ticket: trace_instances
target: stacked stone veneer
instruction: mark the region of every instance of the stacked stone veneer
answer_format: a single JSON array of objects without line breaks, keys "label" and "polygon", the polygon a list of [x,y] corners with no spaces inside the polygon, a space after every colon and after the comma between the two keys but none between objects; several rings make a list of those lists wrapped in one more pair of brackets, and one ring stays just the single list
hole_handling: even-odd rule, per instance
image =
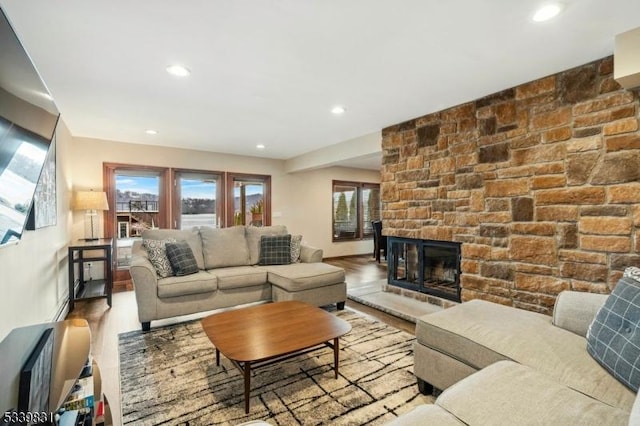
[{"label": "stacked stone veneer", "polygon": [[610,292],[626,266],[640,266],[640,165],[639,98],[637,92],[624,90],[613,80],[613,59],[605,59],[494,94],[472,102],[395,125],[383,130],[382,198],[384,235],[462,242],[462,301],[478,298],[550,314],[557,294],[566,289],[603,293]]}]

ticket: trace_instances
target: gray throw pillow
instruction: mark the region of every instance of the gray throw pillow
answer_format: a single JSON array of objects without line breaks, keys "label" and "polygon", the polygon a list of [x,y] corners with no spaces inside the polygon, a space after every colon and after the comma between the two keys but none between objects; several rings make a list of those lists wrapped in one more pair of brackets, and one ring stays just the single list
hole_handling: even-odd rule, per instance
[{"label": "gray throw pillow", "polygon": [[286,235],[272,236],[267,236],[265,235],[261,236],[260,245],[260,250],[259,265],[279,265],[291,263],[291,234]]},{"label": "gray throw pillow", "polygon": [[158,277],[165,278],[173,275],[173,270],[166,253],[166,244],[175,242],[176,240],[171,238],[171,239],[160,240],[148,239],[144,239],[142,244],[148,253],[148,257],[155,269]]},{"label": "gray throw pillow", "polygon": [[640,282],[627,276],[623,276],[596,315],[588,330],[587,337],[587,349],[590,355],[617,379],[636,393],[640,386]]},{"label": "gray throw pillow", "polygon": [[186,241],[179,241],[174,243],[167,243],[166,248],[167,256],[170,262],[175,275],[178,276],[183,276],[197,273],[199,269],[193,252],[189,245]]}]

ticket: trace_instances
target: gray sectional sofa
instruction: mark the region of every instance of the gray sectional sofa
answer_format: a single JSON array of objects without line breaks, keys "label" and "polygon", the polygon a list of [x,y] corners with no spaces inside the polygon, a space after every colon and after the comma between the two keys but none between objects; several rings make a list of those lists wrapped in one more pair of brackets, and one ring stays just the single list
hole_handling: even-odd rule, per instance
[{"label": "gray sectional sofa", "polygon": [[195,274],[159,278],[140,240],[133,244],[130,272],[135,291],[139,318],[143,330],[150,330],[150,321],[261,301],[299,300],[318,306],[336,303],[339,309],[343,309],[346,298],[345,274],[343,269],[322,262],[323,252],[319,249],[301,245],[299,261],[289,264],[258,266],[260,255],[260,240],[263,235],[287,235],[286,226],[255,227],[251,226],[237,226],[229,228],[219,228],[201,227],[194,231],[160,229],[144,231],[142,239],[186,241],[194,255],[199,269]]},{"label": "gray sectional sofa", "polygon": [[[593,344],[585,336],[596,315],[611,319],[611,313],[597,314],[611,296],[569,291],[559,294],[554,308],[553,317],[480,300],[469,301],[448,309],[419,318],[416,327],[415,358],[414,371],[421,391],[426,394],[435,388],[443,391],[433,404],[425,404],[396,419],[390,425],[501,425],[505,424],[568,425],[616,425],[637,424],[640,413],[640,403],[635,392],[618,380],[588,352],[587,347]],[[629,335],[638,332],[637,294],[631,305],[636,304],[635,313],[630,317],[614,318],[618,326],[609,328],[607,333],[616,328]],[[632,357],[638,363],[635,352]]]}]

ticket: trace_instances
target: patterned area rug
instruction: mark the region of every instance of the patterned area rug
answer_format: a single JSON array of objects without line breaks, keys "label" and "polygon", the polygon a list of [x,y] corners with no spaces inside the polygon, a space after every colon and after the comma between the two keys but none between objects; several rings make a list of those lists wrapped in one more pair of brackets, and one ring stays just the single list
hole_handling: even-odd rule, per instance
[{"label": "patterned area rug", "polygon": [[334,313],[352,324],[352,331],[341,338],[339,378],[335,380],[333,370],[333,351],[327,347],[253,371],[250,413],[245,416],[243,398],[243,380],[239,371],[222,355],[220,367],[215,366],[215,350],[197,321],[155,329],[145,334],[139,331],[120,334],[119,345],[123,424],[148,425],[168,424],[209,425],[225,424],[234,425],[251,420],[263,420],[275,425],[382,424],[424,402],[433,402],[433,398],[420,395],[412,371],[413,363],[412,344],[414,336],[346,309]]}]

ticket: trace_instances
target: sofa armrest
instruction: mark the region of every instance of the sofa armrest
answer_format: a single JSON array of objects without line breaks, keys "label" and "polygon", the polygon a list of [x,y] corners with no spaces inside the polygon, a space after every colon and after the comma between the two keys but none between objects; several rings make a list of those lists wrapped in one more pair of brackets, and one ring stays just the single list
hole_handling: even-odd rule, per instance
[{"label": "sofa armrest", "polygon": [[601,294],[572,291],[563,291],[558,296],[555,303],[553,314],[553,325],[565,329],[581,336],[586,337],[587,331],[597,312],[601,308],[608,296],[607,294]]},{"label": "sofa armrest", "polygon": [[300,261],[304,263],[309,263],[322,262],[323,256],[323,250],[321,249],[309,246],[301,245]]},{"label": "sofa armrest", "polygon": [[156,318],[156,306],[158,279],[155,269],[151,263],[145,255],[134,255],[131,257],[131,262],[129,270],[134,288],[138,310],[138,314],[140,322],[148,322]]}]

